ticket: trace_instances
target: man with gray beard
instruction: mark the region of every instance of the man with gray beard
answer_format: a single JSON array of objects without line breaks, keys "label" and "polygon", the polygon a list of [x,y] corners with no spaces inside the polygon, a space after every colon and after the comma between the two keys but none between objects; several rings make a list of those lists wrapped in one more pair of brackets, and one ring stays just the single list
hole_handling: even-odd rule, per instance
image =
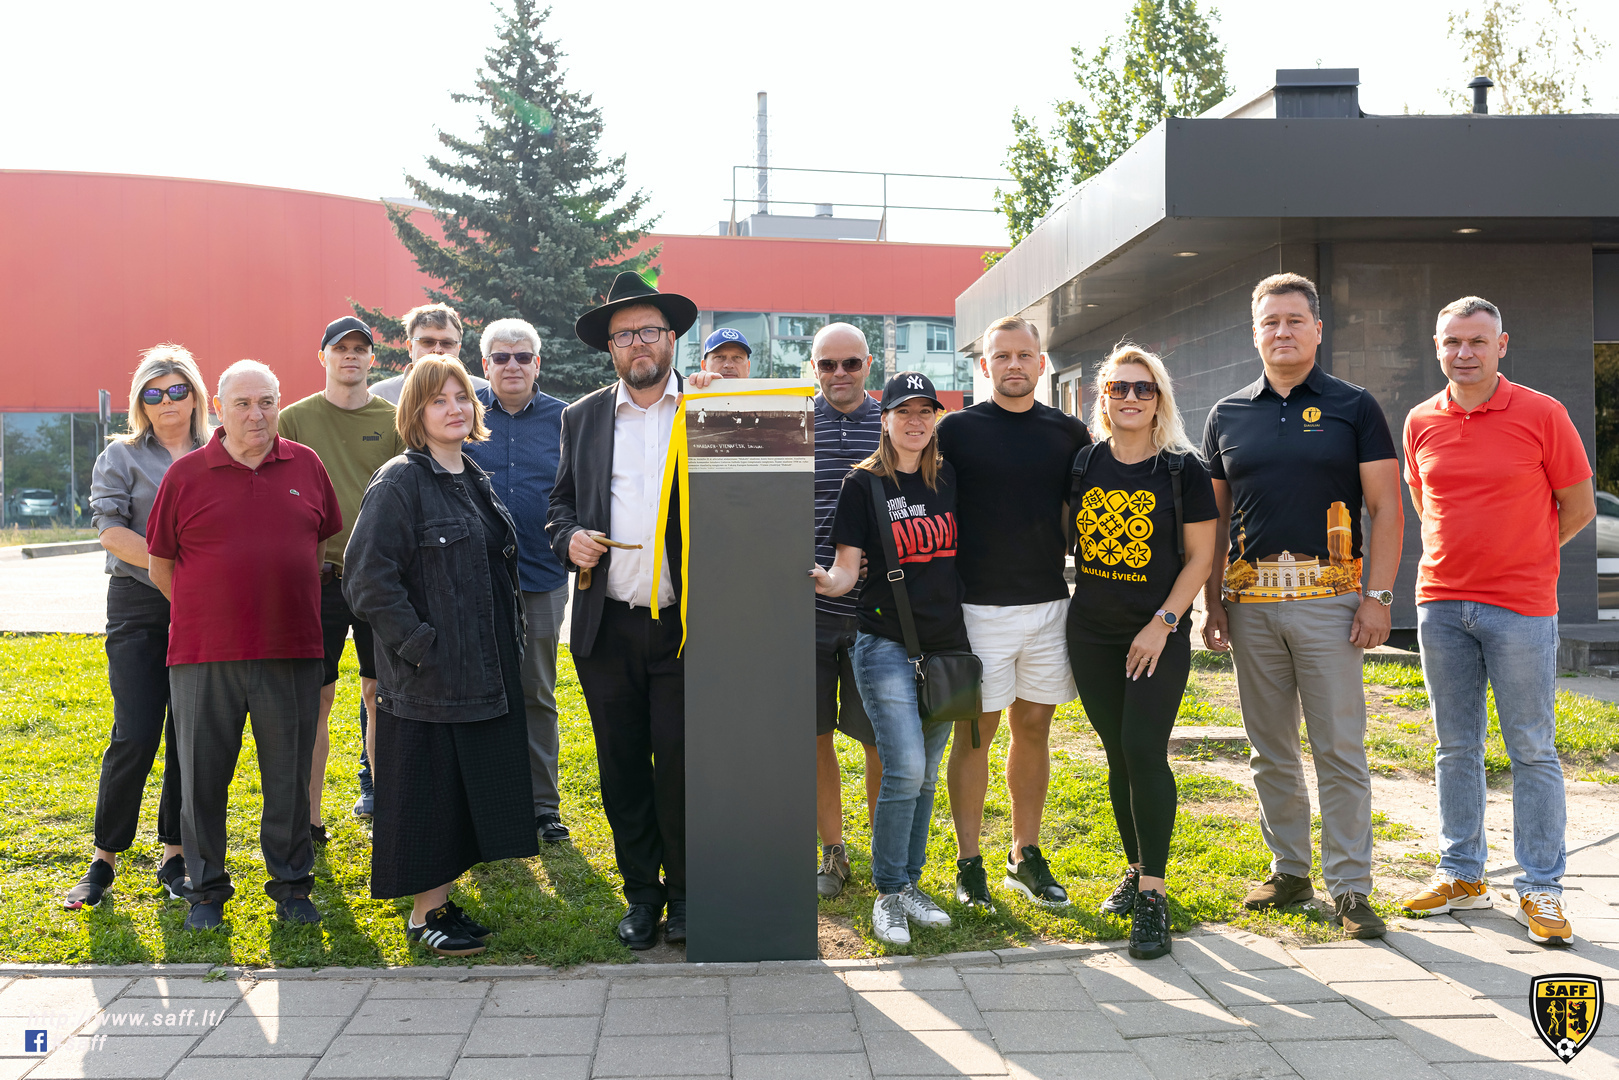
[{"label": "man with gray beard", "polygon": [[[580,399],[562,412],[560,460],[546,527],[553,550],[567,571],[578,571],[573,594],[570,646],[591,719],[597,752],[603,808],[611,828],[628,908],[617,935],[630,949],[645,950],[656,943],[658,922],[667,905],[666,941],[683,944],[686,934],[684,717],[684,665],[679,653],[682,629],[679,605],[682,542],[678,506],[671,506],[664,545],[656,544],[659,499],[670,433],[684,383],[673,367],[676,342],[698,318],[696,304],[681,295],[659,293],[631,271],[616,276],[605,303],[578,318],[575,331],[582,342],[610,355],[619,381]],[[631,549],[602,544],[603,537]]]}]

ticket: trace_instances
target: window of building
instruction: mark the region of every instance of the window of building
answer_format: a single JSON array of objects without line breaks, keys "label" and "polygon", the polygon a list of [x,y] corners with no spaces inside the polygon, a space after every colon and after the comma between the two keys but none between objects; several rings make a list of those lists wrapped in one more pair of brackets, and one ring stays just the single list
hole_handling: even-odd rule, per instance
[{"label": "window of building", "polygon": [[901,322],[896,325],[896,352],[901,353],[908,352],[910,348],[909,337],[910,323]]},{"label": "window of building", "polygon": [[930,322],[927,326],[928,340],[927,351],[931,353],[936,352],[953,352],[952,337],[953,326]]}]

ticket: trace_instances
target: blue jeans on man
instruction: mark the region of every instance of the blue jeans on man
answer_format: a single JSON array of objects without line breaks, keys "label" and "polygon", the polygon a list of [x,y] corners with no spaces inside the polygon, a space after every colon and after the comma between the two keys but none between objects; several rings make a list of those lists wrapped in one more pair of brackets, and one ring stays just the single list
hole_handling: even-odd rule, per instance
[{"label": "blue jeans on man", "polygon": [[1429,601],[1418,606],[1418,632],[1424,676],[1432,703],[1437,739],[1435,766],[1441,821],[1441,872],[1471,882],[1484,880],[1487,849],[1485,830],[1486,783],[1484,745],[1488,729],[1486,687],[1493,688],[1500,731],[1510,759],[1513,784],[1514,856],[1522,872],[1513,881],[1519,896],[1542,891],[1561,895],[1566,859],[1565,841],[1566,809],[1563,773],[1555,746],[1556,655],[1558,636],[1556,616],[1524,616],[1506,608],[1473,601]]},{"label": "blue jeans on man", "polygon": [[871,849],[874,885],[881,894],[897,893],[919,880],[925,861],[939,765],[954,725],[947,723],[922,723],[918,711],[914,668],[902,643],[860,631],[851,653],[856,685],[876,736],[883,772],[872,829]]}]

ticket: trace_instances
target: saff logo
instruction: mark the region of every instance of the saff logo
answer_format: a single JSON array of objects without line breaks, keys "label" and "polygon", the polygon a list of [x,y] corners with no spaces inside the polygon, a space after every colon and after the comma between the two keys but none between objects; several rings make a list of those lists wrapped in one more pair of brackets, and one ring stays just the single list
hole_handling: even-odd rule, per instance
[{"label": "saff logo", "polygon": [[1532,977],[1530,992],[1531,1019],[1543,1042],[1565,1063],[1570,1062],[1593,1038],[1599,1026],[1603,1008],[1602,980],[1595,976],[1568,973]]},{"label": "saff logo", "polygon": [[923,385],[921,377],[917,375],[908,376],[907,383],[907,388],[915,390],[923,390]]},{"label": "saff logo", "polygon": [[23,1052],[31,1054],[36,1053],[42,1054],[47,1052],[48,1036],[47,1030],[41,1029],[29,1029],[24,1031],[24,1048]]},{"label": "saff logo", "polygon": [[1309,407],[1303,410],[1302,417],[1306,423],[1317,423],[1321,418],[1322,414],[1320,409],[1316,407]]}]

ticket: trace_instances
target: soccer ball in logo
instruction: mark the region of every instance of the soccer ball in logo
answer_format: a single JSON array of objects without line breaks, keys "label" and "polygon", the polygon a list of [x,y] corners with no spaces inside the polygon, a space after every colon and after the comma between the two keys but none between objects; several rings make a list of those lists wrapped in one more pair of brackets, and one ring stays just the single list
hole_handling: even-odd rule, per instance
[{"label": "soccer ball in logo", "polygon": [[1593,1038],[1599,1026],[1603,1009],[1603,986],[1600,977],[1575,973],[1535,976],[1530,982],[1530,1015],[1535,1028],[1544,1043],[1564,1062],[1570,1062]]}]

